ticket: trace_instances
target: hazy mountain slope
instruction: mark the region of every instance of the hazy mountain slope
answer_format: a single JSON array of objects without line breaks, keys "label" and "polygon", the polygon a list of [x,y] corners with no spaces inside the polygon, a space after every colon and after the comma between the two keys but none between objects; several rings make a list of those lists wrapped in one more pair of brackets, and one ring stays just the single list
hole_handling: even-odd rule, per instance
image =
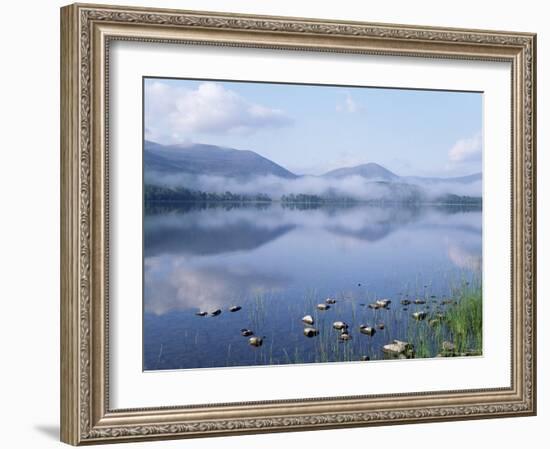
[{"label": "hazy mountain slope", "polygon": [[173,145],[165,146],[146,140],[144,148],[144,159],[145,169],[170,174],[178,174],[182,173],[198,175],[206,175],[228,177],[248,177],[272,175],[282,178],[293,179],[297,176],[279,165],[260,155],[255,152],[202,144],[180,145]]},{"label": "hazy mountain slope", "polygon": [[341,178],[351,176],[361,176],[368,179],[391,181],[397,180],[400,177],[378,164],[374,163],[367,163],[361,165],[336,169],[328,172],[323,175],[324,177]]},{"label": "hazy mountain slope", "polygon": [[[376,163],[370,163],[336,169],[319,176],[307,175],[298,176],[281,166],[254,152],[203,144],[166,145],[145,141],[144,158],[145,181],[150,188],[168,188],[176,191],[156,192],[161,199],[168,200],[184,195],[176,189],[188,189],[188,200],[209,198],[207,194],[223,194],[232,201],[247,201],[253,198],[260,200],[260,193],[268,200],[275,200],[296,195],[305,195],[307,202],[342,200],[346,198],[361,201],[384,201],[406,203],[438,201],[449,203],[470,203],[473,198],[482,198],[481,173],[451,178],[408,176],[400,176]],[[218,201],[220,195],[212,197]]]}]

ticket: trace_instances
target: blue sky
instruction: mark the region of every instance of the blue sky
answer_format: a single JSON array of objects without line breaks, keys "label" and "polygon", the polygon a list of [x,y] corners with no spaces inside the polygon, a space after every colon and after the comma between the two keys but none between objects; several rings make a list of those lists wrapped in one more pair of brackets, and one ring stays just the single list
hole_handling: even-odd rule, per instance
[{"label": "blue sky", "polygon": [[321,174],[331,169],[371,162],[376,162],[400,175],[439,176],[459,176],[481,171],[483,94],[479,93],[350,87],[343,87],[257,83],[154,79],[146,78],[145,82],[144,103],[145,138],[164,144],[183,143],[205,143],[254,151],[299,174]]}]

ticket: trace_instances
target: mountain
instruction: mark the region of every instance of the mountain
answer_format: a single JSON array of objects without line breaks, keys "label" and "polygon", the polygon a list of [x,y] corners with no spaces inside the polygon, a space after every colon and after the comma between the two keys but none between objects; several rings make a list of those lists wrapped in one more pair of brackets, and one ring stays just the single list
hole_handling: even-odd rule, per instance
[{"label": "mountain", "polygon": [[309,175],[298,175],[254,152],[206,144],[164,145],[145,140],[143,160],[147,187],[146,197],[154,201],[221,201],[236,202],[281,200],[290,204],[304,203],[311,204],[361,201],[407,203],[438,202],[452,204],[462,204],[479,203],[481,199],[481,173],[458,177],[447,178],[408,176],[400,176],[376,163],[369,163],[336,169],[319,176]]},{"label": "mountain", "polygon": [[360,176],[365,178],[375,180],[394,181],[399,179],[399,176],[390,171],[378,164],[374,163],[366,163],[358,166],[341,168],[330,171],[324,174],[323,177],[336,178],[342,178],[352,176]]},{"label": "mountain", "polygon": [[326,173],[321,176],[331,178],[342,178],[352,176],[360,176],[369,180],[385,181],[418,184],[434,184],[445,183],[468,184],[482,180],[482,174],[478,173],[465,176],[444,178],[440,177],[401,176],[397,175],[389,170],[378,164],[374,163],[367,163],[361,165],[350,167],[346,167],[333,170]]},{"label": "mountain", "polygon": [[294,179],[298,177],[283,167],[252,151],[235,149],[203,144],[177,145],[163,145],[149,141],[145,141],[144,150],[144,169],[154,171],[163,174],[177,174],[208,175],[226,177],[246,178],[270,175],[286,179]]}]

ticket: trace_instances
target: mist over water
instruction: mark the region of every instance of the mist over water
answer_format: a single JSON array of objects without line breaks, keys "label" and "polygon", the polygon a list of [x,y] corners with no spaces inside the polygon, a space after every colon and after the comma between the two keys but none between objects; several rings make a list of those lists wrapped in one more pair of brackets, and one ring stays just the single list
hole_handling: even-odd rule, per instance
[{"label": "mist over water", "polygon": [[[201,175],[193,175],[184,173],[170,174],[148,170],[145,176],[146,184],[163,186],[171,188],[189,186],[195,190],[210,192],[223,193],[227,191],[237,194],[251,195],[269,192],[269,196],[273,199],[278,200],[284,195],[295,194],[303,194],[324,196],[329,195],[352,198],[363,201],[392,201],[395,197],[395,188],[400,182],[388,183],[381,179],[367,179],[359,175],[355,175],[335,178],[318,176],[304,176],[293,179],[286,179],[271,175],[253,176],[244,178]],[[481,197],[482,187],[482,180],[467,183],[448,181],[422,180],[411,178],[403,178],[401,185],[407,185],[418,189],[424,195],[426,200],[433,199],[449,194],[464,196]]]},{"label": "mist over water", "polygon": [[[148,370],[198,368],[290,363],[297,359],[305,363],[314,361],[313,340],[302,336],[301,316],[314,312],[311,307],[330,296],[339,300],[331,310],[319,314],[319,320],[353,319],[371,322],[381,318],[363,305],[375,299],[388,297],[397,305],[404,294],[441,296],[450,294],[449,286],[461,280],[479,279],[481,271],[481,209],[456,206],[431,207],[396,205],[386,207],[361,204],[352,206],[286,207],[279,203],[263,204],[148,203],[145,210],[144,235],[144,368]],[[403,333],[400,317],[410,314],[397,307],[391,310],[393,323],[391,336],[381,331],[373,337],[356,338],[348,344],[361,346],[365,353],[375,356],[380,347]],[[240,328],[252,328],[266,339],[263,348],[251,348],[240,334]],[[196,317],[196,311],[211,311],[218,308],[223,310],[218,317]],[[232,314],[226,310],[233,305],[243,306],[241,311]],[[255,311],[260,305],[263,309],[262,318]]]}]

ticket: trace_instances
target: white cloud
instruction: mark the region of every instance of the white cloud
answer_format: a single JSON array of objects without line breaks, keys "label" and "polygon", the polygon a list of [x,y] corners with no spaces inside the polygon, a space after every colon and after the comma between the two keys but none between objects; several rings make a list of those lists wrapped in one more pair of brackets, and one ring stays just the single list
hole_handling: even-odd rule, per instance
[{"label": "white cloud", "polygon": [[352,96],[349,92],[347,92],[343,103],[336,106],[336,110],[339,112],[356,113],[364,111],[364,108],[355,101]]},{"label": "white cloud", "polygon": [[163,143],[179,143],[184,139],[188,139],[190,134],[197,133],[226,134],[245,134],[254,132],[261,128],[270,128],[286,126],[291,124],[292,120],[281,110],[250,102],[235,92],[226,88],[222,84],[211,82],[204,82],[195,89],[174,86],[158,81],[152,81],[145,84],[145,122],[146,138]]},{"label": "white cloud", "polygon": [[456,163],[460,163],[476,161],[480,161],[482,153],[482,136],[481,132],[477,132],[474,136],[458,140],[449,151],[448,155],[451,162]]}]

